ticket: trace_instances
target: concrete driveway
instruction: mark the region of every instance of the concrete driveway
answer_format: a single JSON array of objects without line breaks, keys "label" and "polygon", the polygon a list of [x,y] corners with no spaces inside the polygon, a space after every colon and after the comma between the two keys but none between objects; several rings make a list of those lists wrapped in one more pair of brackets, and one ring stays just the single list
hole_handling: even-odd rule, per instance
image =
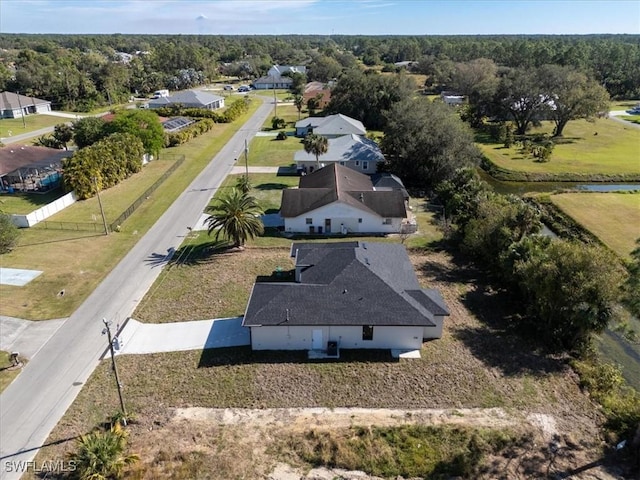
[{"label": "concrete driveway", "polygon": [[117,354],[145,354],[162,352],[181,351],[244,346],[250,345],[249,329],[242,326],[242,317],[229,318],[157,324],[143,323],[133,319],[127,321],[114,343]]}]

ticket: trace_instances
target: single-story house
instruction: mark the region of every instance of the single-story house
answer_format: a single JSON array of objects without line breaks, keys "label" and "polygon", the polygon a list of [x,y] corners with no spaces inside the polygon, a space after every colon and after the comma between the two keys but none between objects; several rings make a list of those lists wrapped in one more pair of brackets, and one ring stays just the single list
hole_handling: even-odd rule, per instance
[{"label": "single-story house", "polygon": [[5,91],[0,93],[0,118],[19,118],[30,114],[51,112],[51,102],[49,101],[23,95],[11,92]]},{"label": "single-story house", "polygon": [[395,189],[376,189],[369,176],[338,164],[333,163],[308,175],[300,177],[298,188],[283,189],[280,214],[284,221],[284,231],[292,233],[332,234],[373,233],[379,234],[400,233],[412,223],[408,213],[408,203],[402,191]]},{"label": "single-story house", "polygon": [[352,134],[359,135],[366,135],[367,131],[362,122],[342,114],[335,114],[324,117],[310,117],[298,121],[295,125],[296,130],[295,135],[298,137],[303,137],[310,133],[312,133],[329,138]]},{"label": "single-story house", "polygon": [[465,96],[460,94],[456,92],[447,91],[443,91],[440,95],[445,104],[453,106],[462,105],[465,101]]},{"label": "single-story house", "polygon": [[210,110],[215,110],[225,107],[224,97],[212,94],[207,92],[195,90],[189,90],[187,91],[177,92],[166,97],[161,97],[150,100],[148,104],[150,108],[160,108],[178,104],[186,108],[202,108]]},{"label": "single-story house", "polygon": [[[320,167],[333,163],[338,163],[345,166],[362,173],[371,174],[376,172],[377,163],[385,160],[384,156],[375,142],[360,135],[350,134],[342,136],[328,139],[328,148],[327,152],[319,157]],[[313,172],[317,167],[315,155],[304,150],[301,150],[294,153],[294,160],[299,171],[306,173]]]},{"label": "single-story house", "polygon": [[0,190],[7,191],[20,191],[43,192],[59,186],[62,174],[62,160],[71,156],[74,152],[39,146],[23,146],[11,145],[0,148]]},{"label": "single-story house", "polygon": [[449,315],[447,306],[438,290],[421,288],[404,246],[397,244],[370,242],[341,242],[337,243],[293,243],[290,254],[295,263],[295,280],[287,282],[256,282],[253,287],[242,324],[250,329],[252,350],[306,350],[325,353],[329,356],[338,356],[339,349],[388,349],[404,351],[420,350],[424,340],[441,338],[444,318]]},{"label": "single-story house", "polygon": [[275,75],[269,75],[261,77],[253,82],[253,87],[258,90],[283,89],[289,89],[293,86],[293,81],[290,77],[277,74]]},{"label": "single-story house", "polygon": [[330,101],[331,97],[331,90],[328,85],[321,82],[314,81],[306,84],[303,94],[304,104],[307,104],[308,100],[312,99],[318,99],[318,105],[319,109],[323,109],[327,106]]},{"label": "single-story house", "polygon": [[282,65],[273,65],[267,73],[267,76],[279,75],[283,75],[289,73],[293,74],[294,73],[299,73],[305,75],[307,70],[306,66]]}]

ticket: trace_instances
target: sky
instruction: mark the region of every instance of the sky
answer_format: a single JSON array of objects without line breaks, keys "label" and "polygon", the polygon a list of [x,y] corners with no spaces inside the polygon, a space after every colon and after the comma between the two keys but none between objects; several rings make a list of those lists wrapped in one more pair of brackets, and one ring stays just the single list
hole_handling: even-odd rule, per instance
[{"label": "sky", "polygon": [[0,0],[0,33],[141,34],[254,34],[385,35],[512,34],[566,34],[619,33],[640,34],[640,0],[110,0]]}]

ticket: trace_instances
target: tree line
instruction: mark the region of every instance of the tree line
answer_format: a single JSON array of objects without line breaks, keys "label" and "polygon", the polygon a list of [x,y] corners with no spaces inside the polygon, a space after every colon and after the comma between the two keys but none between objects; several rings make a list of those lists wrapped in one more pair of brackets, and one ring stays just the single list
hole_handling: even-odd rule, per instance
[{"label": "tree line", "polygon": [[[298,64],[308,66],[308,80],[329,81],[360,65],[370,67],[381,66],[388,71],[397,70],[394,62],[411,61],[413,71],[427,75],[427,88],[436,88],[448,83],[456,64],[484,58],[503,68],[530,69],[552,64],[572,68],[585,74],[601,85],[615,98],[631,98],[640,95],[640,35],[530,36],[337,36],[292,35],[278,36],[116,35],[45,35],[1,34],[0,39],[2,50],[0,64],[0,91],[9,90],[50,100],[57,109],[85,111],[100,105],[121,103],[134,94],[145,95],[160,88],[185,89],[215,80],[224,74],[247,79],[260,78],[272,64]],[[132,57],[124,59],[122,53]]]}]

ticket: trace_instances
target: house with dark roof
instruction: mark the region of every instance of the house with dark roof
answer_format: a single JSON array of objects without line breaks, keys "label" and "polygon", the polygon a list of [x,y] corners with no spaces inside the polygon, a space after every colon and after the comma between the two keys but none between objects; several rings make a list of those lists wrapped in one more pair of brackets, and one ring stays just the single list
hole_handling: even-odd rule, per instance
[{"label": "house with dark roof", "polygon": [[340,349],[390,349],[397,352],[420,350],[424,340],[441,338],[444,318],[450,313],[438,290],[421,288],[403,245],[372,242],[340,242],[336,243],[294,243],[290,251],[295,264],[294,282],[255,282],[243,320],[243,326],[250,328],[252,350],[306,350],[336,356]]},{"label": "house with dark roof", "polygon": [[333,234],[374,233],[378,234],[401,233],[406,230],[415,231],[415,226],[409,217],[408,200],[400,189],[375,187],[370,176],[355,171],[345,166],[334,163],[299,178],[299,187],[283,190],[280,214],[284,221],[284,231],[291,233]]},{"label": "house with dark roof", "polygon": [[[377,144],[373,141],[361,135],[351,134],[328,139],[328,148],[326,153],[322,154],[319,158],[321,167],[333,163],[338,163],[365,174],[372,174],[376,172],[378,162],[384,162],[385,158]],[[303,149],[294,153],[294,160],[298,170],[306,173],[313,172],[317,167],[315,155],[307,152]]]},{"label": "house with dark roof", "polygon": [[0,148],[0,190],[15,191],[24,191],[43,192],[59,186],[62,175],[62,161],[72,155],[73,151],[61,150],[39,146],[19,145],[11,145]]},{"label": "house with dark roof", "polygon": [[269,70],[265,76],[261,77],[253,82],[254,88],[259,90],[270,89],[290,89],[294,82],[290,76],[284,74],[296,74],[294,73],[306,74],[306,66],[296,66],[274,65]]},{"label": "house with dark roof", "polygon": [[212,110],[223,108],[225,105],[223,97],[202,91],[194,90],[189,90],[175,93],[169,96],[156,98],[149,101],[149,108],[157,108],[168,107],[174,105],[180,105],[186,108],[202,108]]},{"label": "house with dark roof", "polygon": [[23,95],[11,92],[5,91],[0,93],[0,118],[19,118],[30,114],[51,112],[51,102],[49,101]]},{"label": "house with dark roof", "polygon": [[296,133],[294,134],[298,137],[303,137],[310,133],[312,133],[329,138],[333,138],[345,135],[366,135],[367,131],[362,122],[342,114],[336,114],[325,117],[310,117],[298,121],[295,125]]}]

